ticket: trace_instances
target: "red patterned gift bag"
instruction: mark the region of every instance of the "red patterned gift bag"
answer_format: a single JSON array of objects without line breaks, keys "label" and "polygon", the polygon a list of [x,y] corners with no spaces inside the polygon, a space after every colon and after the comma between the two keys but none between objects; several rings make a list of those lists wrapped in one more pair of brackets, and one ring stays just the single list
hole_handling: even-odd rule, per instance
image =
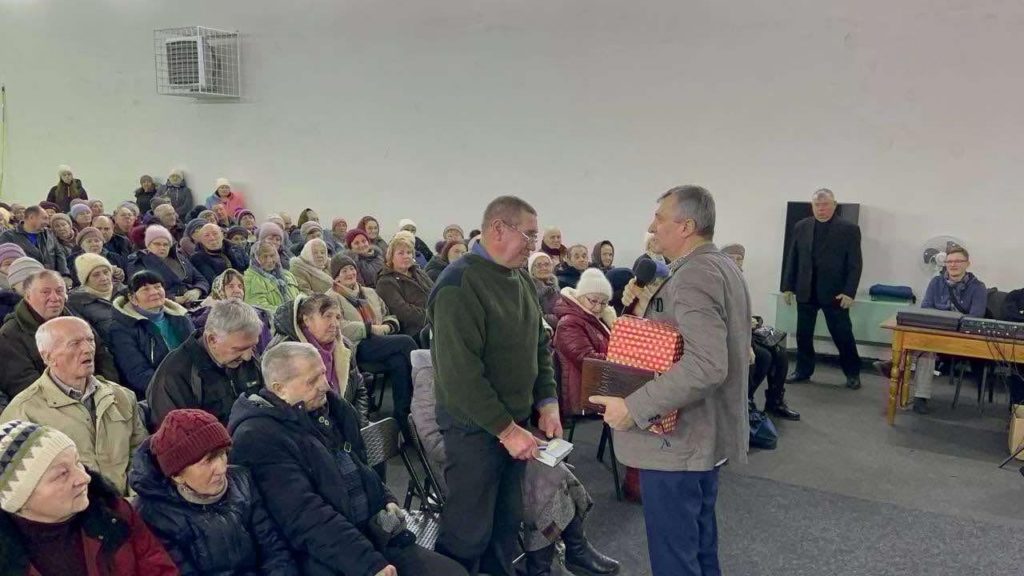
[{"label": "red patterned gift bag", "polygon": [[[669,370],[683,355],[683,338],[673,327],[661,322],[630,316],[622,316],[616,322],[611,332],[607,355],[609,361],[629,366],[651,370],[660,374]],[[675,410],[665,416],[656,424],[651,427],[651,431],[660,434],[667,434],[675,429],[679,412]]]}]

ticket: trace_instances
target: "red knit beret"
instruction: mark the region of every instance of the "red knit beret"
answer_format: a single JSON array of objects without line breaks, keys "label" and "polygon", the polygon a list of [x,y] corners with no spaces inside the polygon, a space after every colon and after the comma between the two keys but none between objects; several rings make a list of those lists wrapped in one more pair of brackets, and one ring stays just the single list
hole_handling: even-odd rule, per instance
[{"label": "red knit beret", "polygon": [[150,438],[150,448],[162,472],[168,477],[175,476],[187,467],[203,459],[207,454],[231,446],[231,439],[225,427],[212,415],[202,410],[194,409],[177,409],[168,413],[157,432]]},{"label": "red knit beret", "polygon": [[345,243],[350,246],[356,237],[361,235],[365,237],[369,240],[368,235],[366,231],[360,228],[356,228],[348,231],[345,237]]}]

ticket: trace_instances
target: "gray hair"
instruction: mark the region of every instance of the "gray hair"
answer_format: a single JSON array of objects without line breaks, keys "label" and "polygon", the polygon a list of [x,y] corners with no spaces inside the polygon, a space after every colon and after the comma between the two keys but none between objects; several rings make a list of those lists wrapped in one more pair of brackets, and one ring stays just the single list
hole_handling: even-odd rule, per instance
[{"label": "gray hair", "polygon": [[713,239],[715,228],[715,205],[714,198],[708,190],[702,187],[694,185],[684,185],[670,189],[659,197],[659,202],[669,197],[673,197],[676,202],[676,212],[675,221],[680,222],[690,219],[694,220],[697,235],[709,240]]},{"label": "gray hair", "polygon": [[263,328],[263,324],[253,307],[243,301],[232,298],[232,299],[214,301],[212,305],[203,334],[210,334],[220,337],[225,337],[231,334],[240,333],[248,335],[259,335]]},{"label": "gray hair", "polygon": [[493,221],[500,220],[509,224],[517,224],[523,213],[530,214],[536,216],[537,212],[529,203],[515,196],[507,195],[509,196],[500,196],[491,201],[486,208],[483,217],[481,229],[486,230]]},{"label": "gray hair", "polygon": [[299,375],[301,366],[294,360],[301,358],[314,362],[321,360],[320,354],[312,344],[295,342],[283,342],[271,348],[264,353],[261,363],[261,370],[266,386],[271,389],[273,384],[292,380]]},{"label": "gray hair", "polygon": [[812,193],[812,201],[822,200],[820,199],[827,198],[833,202],[835,201],[835,197],[833,193],[830,189],[826,188],[821,188]]},{"label": "gray hair", "polygon": [[166,213],[175,212],[173,206],[169,203],[164,203],[166,204],[161,204],[153,209],[153,214],[158,216],[162,213]]},{"label": "gray hair", "polygon": [[61,283],[63,286],[64,282],[63,277],[55,271],[51,270],[42,270],[29,276],[23,281],[22,286],[23,291],[27,293],[35,282],[45,277],[49,277],[54,280]]},{"label": "gray hair", "polygon": [[86,328],[91,335],[92,331],[91,328],[87,322],[80,318],[72,316],[56,317],[44,323],[37,329],[35,336],[36,345],[40,356],[44,356],[53,349],[58,341],[59,337],[65,335],[68,329],[68,324],[77,324]]}]

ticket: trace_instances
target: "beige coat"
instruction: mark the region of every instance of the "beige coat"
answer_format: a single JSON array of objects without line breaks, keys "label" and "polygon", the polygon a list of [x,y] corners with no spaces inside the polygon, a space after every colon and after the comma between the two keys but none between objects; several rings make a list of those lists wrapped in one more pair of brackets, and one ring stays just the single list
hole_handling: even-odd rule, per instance
[{"label": "beige coat", "polygon": [[68,396],[57,387],[47,369],[41,377],[14,398],[0,416],[2,422],[19,419],[53,427],[67,434],[75,443],[83,465],[100,473],[114,484],[122,494],[127,494],[127,473],[134,451],[148,435],[134,393],[126,388],[97,376],[94,397],[96,418],[94,423],[86,406]]},{"label": "beige coat", "polygon": [[[739,463],[745,462],[748,442],[747,389],[751,339],[749,294],[744,279],[736,266],[712,244],[706,244],[670,265],[671,275],[650,301],[644,317],[672,325],[684,338],[683,357],[668,371],[627,397],[625,402],[637,427],[615,432],[616,454],[621,463],[637,468],[665,471],[707,471],[726,458]],[[672,433],[663,437],[643,430],[674,409],[679,409],[678,426]]]},{"label": "beige coat", "polygon": [[301,292],[307,295],[312,295],[326,292],[332,288],[333,282],[328,273],[318,269],[304,260],[300,257],[292,257],[289,262],[289,270],[295,278],[298,287]]},{"label": "beige coat", "polygon": [[[341,330],[343,335],[353,343],[352,355],[355,355],[359,343],[371,335],[367,332],[367,327],[358,309],[343,295],[332,290],[326,293],[334,298],[340,305],[342,314]],[[390,325],[392,329],[391,334],[400,334],[400,324],[396,317],[390,314],[386,304],[373,288],[361,287],[361,297],[367,300],[374,313],[375,320],[374,324]]]}]

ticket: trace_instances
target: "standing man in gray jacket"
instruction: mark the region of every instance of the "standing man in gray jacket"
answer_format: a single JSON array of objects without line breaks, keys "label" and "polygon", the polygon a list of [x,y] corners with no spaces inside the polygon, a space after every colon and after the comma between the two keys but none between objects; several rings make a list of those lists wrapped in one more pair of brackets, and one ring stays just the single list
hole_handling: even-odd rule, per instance
[{"label": "standing man in gray jacket", "polygon": [[[697,186],[679,186],[662,195],[650,228],[671,264],[669,278],[653,296],[644,317],[674,326],[684,338],[684,356],[669,370],[624,399],[596,396],[591,401],[605,406],[604,420],[615,430],[616,454],[622,463],[639,469],[650,557],[654,576],[719,576],[715,508],[718,486],[718,468],[727,460],[745,462],[748,442],[747,387],[751,338],[749,293],[737,266],[712,243],[715,224],[715,203],[709,191]],[[678,426],[668,434],[658,435],[647,430],[673,411],[678,410]]]}]

